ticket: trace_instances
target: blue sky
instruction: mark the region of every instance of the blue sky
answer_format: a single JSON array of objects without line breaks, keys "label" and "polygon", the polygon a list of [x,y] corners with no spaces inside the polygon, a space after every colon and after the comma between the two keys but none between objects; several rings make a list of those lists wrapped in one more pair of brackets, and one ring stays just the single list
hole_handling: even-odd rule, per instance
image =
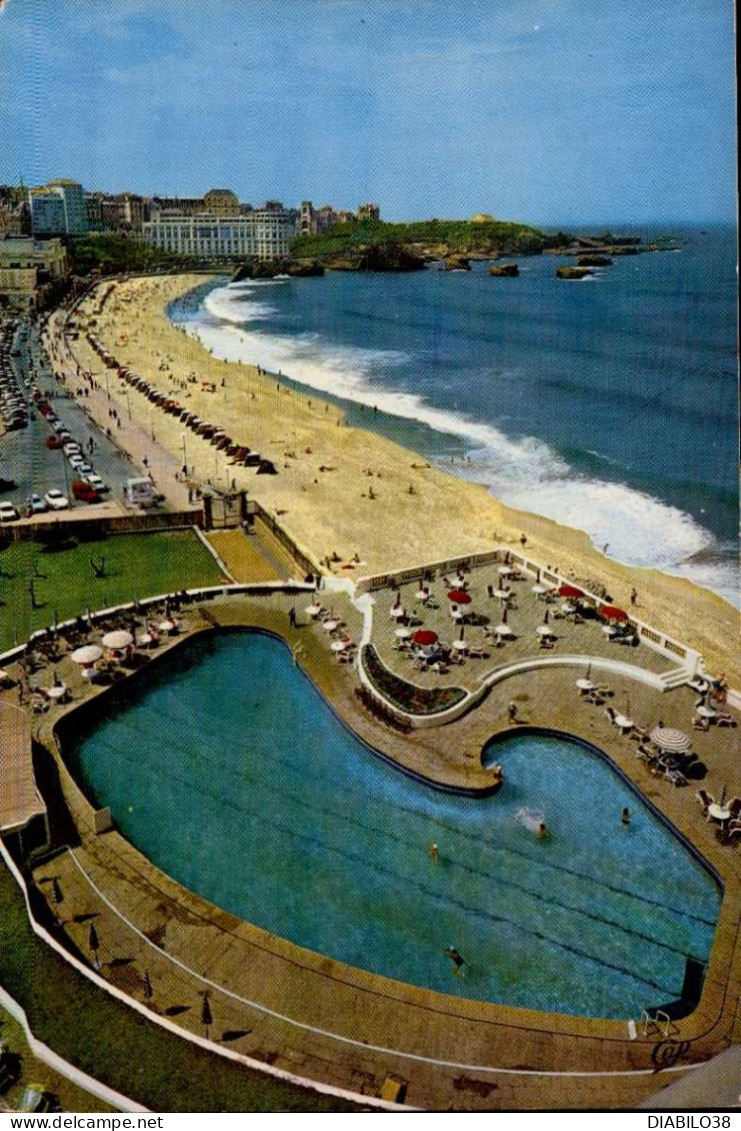
[{"label": "blue sky", "polygon": [[71,176],[90,188],[195,196],[214,186],[231,187],[243,200],[328,201],[340,208],[375,199],[388,219],[468,216],[479,210],[536,223],[733,219],[735,212],[735,134],[733,4],[725,0],[157,0],[0,0],[0,182],[38,184],[55,176]]}]

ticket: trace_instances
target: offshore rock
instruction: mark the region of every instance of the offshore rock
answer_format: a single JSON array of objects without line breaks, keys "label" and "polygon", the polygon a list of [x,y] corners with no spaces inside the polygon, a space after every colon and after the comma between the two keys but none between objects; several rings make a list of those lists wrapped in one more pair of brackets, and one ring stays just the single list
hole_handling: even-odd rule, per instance
[{"label": "offshore rock", "polygon": [[596,254],[578,255],[577,262],[578,266],[593,267],[601,267],[610,265],[614,261],[609,256]]},{"label": "offshore rock", "polygon": [[513,262],[506,262],[506,263],[491,265],[489,272],[490,276],[497,277],[515,277],[519,276],[519,268],[517,263]]},{"label": "offshore rock", "polygon": [[593,275],[593,271],[589,268],[576,266],[560,266],[556,268],[556,275],[559,279],[576,281],[574,280],[580,280]]},{"label": "offshore rock", "polygon": [[471,271],[470,256],[459,254],[451,254],[446,257],[444,261],[444,268],[447,271],[462,270]]}]

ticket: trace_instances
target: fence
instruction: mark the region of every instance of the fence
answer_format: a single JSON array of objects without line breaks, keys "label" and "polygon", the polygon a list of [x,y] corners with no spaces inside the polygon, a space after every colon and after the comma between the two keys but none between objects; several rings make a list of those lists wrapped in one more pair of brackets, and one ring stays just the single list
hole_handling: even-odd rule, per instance
[{"label": "fence", "polygon": [[19,542],[44,540],[51,538],[63,539],[77,535],[84,539],[94,539],[108,534],[146,532],[203,525],[204,517],[203,506],[183,511],[111,515],[81,519],[71,518],[60,518],[49,521],[0,526],[0,538],[5,541]]},{"label": "fence", "polygon": [[318,561],[311,556],[309,552],[301,548],[280,524],[254,499],[250,499],[248,505],[248,514],[262,522],[282,546],[291,556],[305,575],[321,573],[321,567]]}]

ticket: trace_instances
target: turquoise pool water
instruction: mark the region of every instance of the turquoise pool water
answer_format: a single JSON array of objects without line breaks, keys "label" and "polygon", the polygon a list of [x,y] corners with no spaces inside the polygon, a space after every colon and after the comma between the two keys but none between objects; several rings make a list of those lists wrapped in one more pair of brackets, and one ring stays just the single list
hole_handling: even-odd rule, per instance
[{"label": "turquoise pool water", "polygon": [[[597,754],[562,739],[523,735],[493,745],[489,757],[504,765],[505,785],[497,796],[473,800],[432,790],[384,764],[342,726],[279,640],[254,632],[229,632],[188,642],[145,674],[148,682],[116,695],[66,753],[72,769],[93,799],[109,806],[121,831],[160,868],[213,903],[296,943],[380,974],[450,994],[572,1014],[625,1018],[680,996],[687,954],[707,959],[719,908],[720,890],[710,875]],[[467,962],[466,978],[453,976],[453,964],[442,952],[453,945]],[[552,834],[542,843],[533,830],[541,812]],[[619,817],[627,804],[632,820],[625,829]],[[432,841],[440,847],[437,863],[427,853]]]}]

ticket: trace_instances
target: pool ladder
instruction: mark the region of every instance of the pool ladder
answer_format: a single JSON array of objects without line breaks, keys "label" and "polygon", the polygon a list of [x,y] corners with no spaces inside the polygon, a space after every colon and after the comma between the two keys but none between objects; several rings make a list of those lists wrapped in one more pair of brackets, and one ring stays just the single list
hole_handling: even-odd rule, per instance
[{"label": "pool ladder", "polygon": [[671,1019],[668,1013],[662,1010],[657,1009],[652,1016],[647,1010],[643,1010],[641,1014],[641,1020],[643,1028],[643,1036],[645,1037],[658,1031],[663,1033],[663,1037],[667,1038],[674,1029]]}]

